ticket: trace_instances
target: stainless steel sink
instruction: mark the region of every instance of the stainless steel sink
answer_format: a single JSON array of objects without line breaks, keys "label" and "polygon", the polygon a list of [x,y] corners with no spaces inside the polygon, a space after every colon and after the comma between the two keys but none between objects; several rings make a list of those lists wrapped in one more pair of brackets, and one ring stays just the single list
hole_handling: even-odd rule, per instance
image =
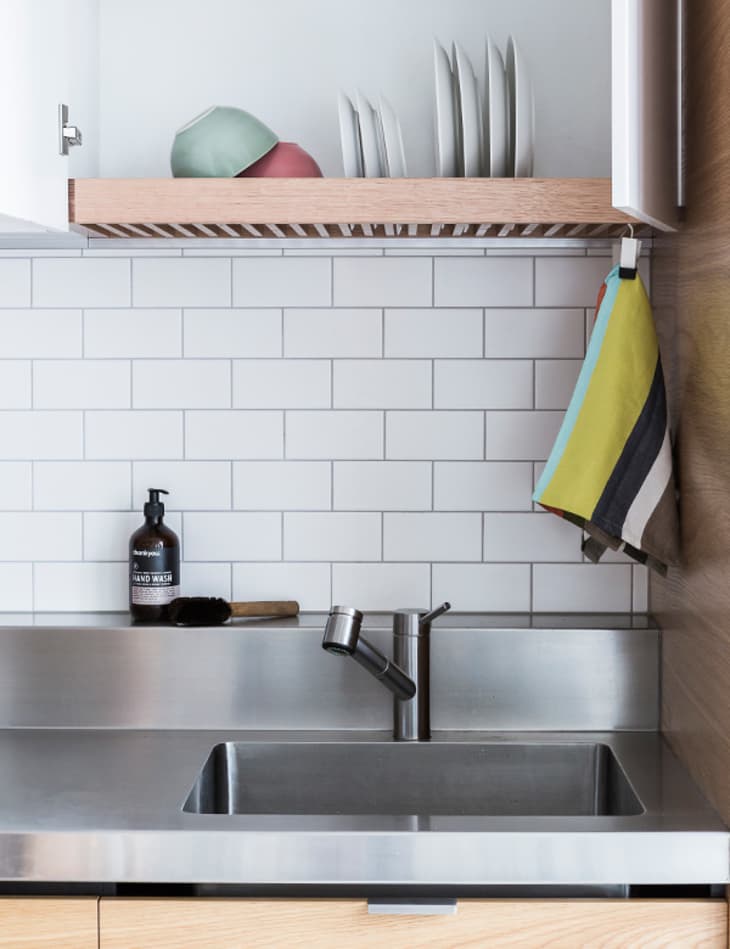
[{"label": "stainless steel sink", "polygon": [[201,814],[497,816],[633,816],[644,810],[615,755],[607,745],[587,742],[564,743],[456,742],[435,741],[428,743],[355,742],[228,742],[214,746],[184,804],[184,811]]}]

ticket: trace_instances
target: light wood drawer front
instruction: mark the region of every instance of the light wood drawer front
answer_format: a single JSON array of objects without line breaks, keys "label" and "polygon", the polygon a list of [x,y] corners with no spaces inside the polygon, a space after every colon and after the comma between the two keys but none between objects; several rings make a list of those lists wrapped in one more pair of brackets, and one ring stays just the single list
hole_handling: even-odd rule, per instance
[{"label": "light wood drawer front", "polygon": [[723,900],[664,900],[642,901],[582,900],[555,901],[489,900],[461,900],[454,916],[413,916],[369,915],[365,900],[296,900],[124,899],[102,898],[100,908],[100,949],[314,949],[397,949],[475,947],[554,947],[558,949],[585,949],[591,947],[658,949],[665,947],[727,949],[727,903]]},{"label": "light wood drawer front", "polygon": [[97,898],[64,898],[26,897],[18,898],[0,897],[0,949],[97,949],[98,939]]}]

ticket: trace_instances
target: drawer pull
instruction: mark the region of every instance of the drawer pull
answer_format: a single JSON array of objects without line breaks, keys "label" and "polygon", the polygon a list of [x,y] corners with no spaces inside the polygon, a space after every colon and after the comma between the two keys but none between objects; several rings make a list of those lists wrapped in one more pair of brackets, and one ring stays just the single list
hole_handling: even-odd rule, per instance
[{"label": "drawer pull", "polygon": [[372,915],[455,915],[457,911],[457,899],[421,898],[402,899],[398,898],[370,898],[368,902],[368,913]]}]

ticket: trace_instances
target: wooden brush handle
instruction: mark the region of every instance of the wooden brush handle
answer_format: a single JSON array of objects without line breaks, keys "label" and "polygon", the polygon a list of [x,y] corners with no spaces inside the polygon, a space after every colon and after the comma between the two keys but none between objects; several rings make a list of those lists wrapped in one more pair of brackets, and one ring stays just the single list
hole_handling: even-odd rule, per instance
[{"label": "wooden brush handle", "polygon": [[232,617],[290,617],[297,616],[299,612],[299,603],[295,601],[257,601],[255,602],[233,602],[229,604]]}]

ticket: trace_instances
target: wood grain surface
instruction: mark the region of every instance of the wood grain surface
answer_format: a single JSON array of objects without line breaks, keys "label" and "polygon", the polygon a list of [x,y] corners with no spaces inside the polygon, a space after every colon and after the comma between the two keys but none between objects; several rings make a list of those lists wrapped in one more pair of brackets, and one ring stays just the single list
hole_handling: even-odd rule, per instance
[{"label": "wood grain surface", "polygon": [[[474,222],[521,224],[625,224],[633,219],[612,206],[610,179],[481,179],[353,179],[333,178],[311,179],[181,179],[72,179],[69,183],[70,221],[77,224],[147,225],[213,225],[217,224],[336,225],[346,222],[382,224],[460,224]],[[585,236],[583,228],[577,236]]]},{"label": "wood grain surface", "polygon": [[0,897],[0,949],[98,949],[97,898],[66,898],[24,897],[20,898]]},{"label": "wood grain surface", "polygon": [[654,252],[653,293],[676,439],[676,458],[681,501],[682,566],[663,581],[651,578],[651,605],[663,631],[663,681],[662,724],[669,741],[724,819],[730,823],[730,234],[727,227],[730,202],[730,4],[725,0],[694,0],[688,6],[688,127],[686,224],[678,236],[659,238]]},{"label": "wood grain surface", "polygon": [[415,949],[425,949],[551,947],[558,949],[609,949],[673,947],[719,949],[727,946],[727,905],[725,901],[641,900],[462,900],[454,916],[370,916],[364,900],[154,899],[102,899],[100,909],[100,949],[280,949],[291,946],[300,949]]}]

